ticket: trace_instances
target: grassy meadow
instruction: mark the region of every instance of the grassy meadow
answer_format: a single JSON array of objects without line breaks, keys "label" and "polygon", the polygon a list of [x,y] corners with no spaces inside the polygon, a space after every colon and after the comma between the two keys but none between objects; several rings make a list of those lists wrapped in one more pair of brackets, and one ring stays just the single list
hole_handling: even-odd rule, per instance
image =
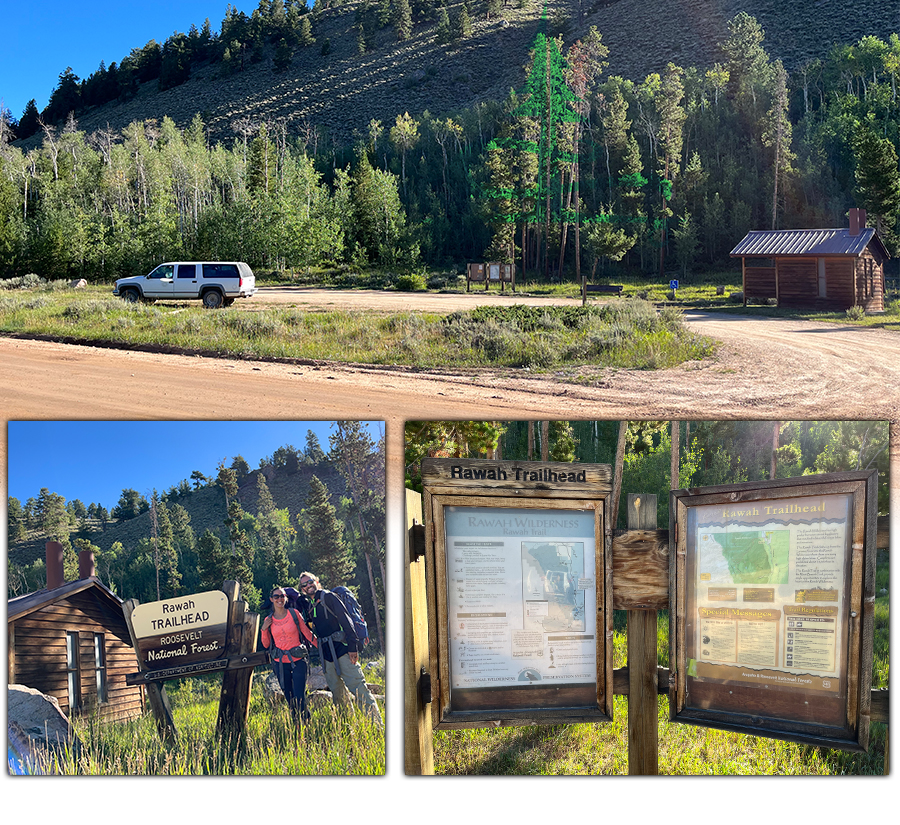
[{"label": "grassy meadow", "polygon": [[207,312],[197,303],[127,304],[100,286],[74,290],[37,287],[0,293],[0,333],[51,337],[69,341],[259,359],[311,360],[371,364],[396,364],[422,368],[524,367],[538,371],[577,365],[657,370],[713,354],[713,342],[686,329],[677,308],[658,311],[647,300],[631,299],[603,305],[532,308],[519,306],[482,308],[445,315],[421,312],[373,313],[365,310],[310,312],[290,307]]},{"label": "grassy meadow", "polygon": [[[441,731],[433,733],[435,774],[472,775],[628,775],[628,704],[626,696],[614,696],[613,723]],[[659,775],[883,775],[887,727],[879,723],[871,723],[869,752],[864,755],[700,727],[670,723],[667,697],[658,697]],[[888,688],[889,664],[889,574],[888,553],[880,550],[876,575],[875,636],[872,688]],[[616,611],[614,618],[614,668],[626,666],[626,612]],[[668,612],[658,612],[657,646],[659,667],[668,667]]]},{"label": "grassy meadow", "polygon": [[[71,720],[80,744],[55,757],[44,756],[38,767],[45,773],[65,775],[137,776],[142,775],[188,776],[287,775],[383,775],[385,770],[385,731],[358,709],[337,710],[331,701],[311,706],[312,721],[301,729],[282,700],[275,704],[263,696],[258,672],[253,681],[248,728],[244,737],[215,735],[221,676],[171,681],[166,686],[178,734],[178,745],[172,749],[163,744],[151,713],[129,722],[112,722],[86,717]],[[375,668],[365,670],[368,683],[384,685],[384,658],[377,659]]]}]

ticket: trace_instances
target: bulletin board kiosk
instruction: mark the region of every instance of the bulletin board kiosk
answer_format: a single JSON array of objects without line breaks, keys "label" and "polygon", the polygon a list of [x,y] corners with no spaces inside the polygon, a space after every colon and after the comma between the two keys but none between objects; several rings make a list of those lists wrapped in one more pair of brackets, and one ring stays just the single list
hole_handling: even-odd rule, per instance
[{"label": "bulletin board kiosk", "polygon": [[670,683],[670,717],[676,721],[846,750],[865,751],[868,745],[871,678],[873,658],[877,499],[876,471],[821,475],[672,492],[670,502],[670,645],[676,672]]},{"label": "bulletin board kiosk", "polygon": [[426,574],[433,728],[442,729],[610,721],[612,717],[612,558],[607,532],[611,471],[609,465],[426,458],[422,464]]}]

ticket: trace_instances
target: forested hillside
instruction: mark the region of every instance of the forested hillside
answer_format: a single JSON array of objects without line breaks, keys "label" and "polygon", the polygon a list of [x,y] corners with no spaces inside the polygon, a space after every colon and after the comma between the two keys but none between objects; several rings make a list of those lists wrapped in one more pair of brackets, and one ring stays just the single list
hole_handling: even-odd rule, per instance
[{"label": "forested hillside", "polygon": [[220,588],[224,579],[240,580],[244,597],[257,609],[275,584],[295,586],[301,571],[309,569],[319,574],[325,586],[348,585],[357,593],[370,622],[372,638],[378,641],[376,614],[383,620],[384,590],[384,444],[375,445],[357,422],[341,422],[327,455],[311,432],[304,450],[286,444],[252,471],[241,455],[220,466],[214,478],[197,471],[165,491],[154,491],[149,498],[130,488],[124,488],[117,504],[109,511],[94,502],[87,506],[78,498],[69,501],[45,488],[24,502],[8,499],[8,593],[10,597],[39,589],[45,585],[44,543],[51,539],[63,542],[66,581],[77,579],[77,555],[80,550],[93,550],[98,578],[123,599],[136,598],[143,602]]},{"label": "forested hillside", "polygon": [[[668,526],[669,514],[668,490],[681,489],[802,476],[806,474],[878,469],[880,482],[878,504],[880,515],[888,513],[888,422],[780,421],[708,421],[679,423],[678,483],[670,485],[672,450],[671,422],[631,421],[626,430],[618,527],[624,527],[628,492],[658,495],[658,525]],[[446,422],[406,422],[406,448],[407,486],[421,491],[420,462],[423,457],[458,457],[527,460],[574,461],[615,465],[620,423],[616,421],[482,422]]]},{"label": "forested hillside", "polygon": [[[898,82],[900,78],[900,23],[895,3],[866,3],[865,14],[845,15],[841,3],[751,3],[760,19],[713,0],[645,5],[626,0],[579,9],[577,4],[551,4],[546,38],[534,4],[472,6],[469,35],[458,29],[459,4],[433,22],[427,4],[411,5],[408,19],[400,0],[393,5],[336,5],[293,17],[276,30],[278,3],[242,21],[232,11],[222,37],[207,28],[182,37],[206,44],[199,59],[187,44],[181,74],[162,73],[175,46],[137,49],[122,64],[147,78],[129,83],[123,101],[93,107],[80,98],[90,84],[61,79],[68,103],[50,102],[66,125],[45,125],[29,144],[14,144],[8,122],[0,133],[0,274],[101,279],[144,272],[164,259],[244,259],[256,269],[303,273],[320,266],[351,273],[372,265],[388,269],[384,282],[421,267],[452,269],[469,260],[514,260],[527,277],[568,278],[579,270],[607,273],[617,266],[659,275],[730,267],[728,253],[749,229],[843,226],[849,206],[864,206],[890,249],[895,253],[900,206]],[[273,64],[286,27],[302,38],[307,19],[317,43],[290,46],[286,66]],[[256,91],[247,84],[266,75]]]}]

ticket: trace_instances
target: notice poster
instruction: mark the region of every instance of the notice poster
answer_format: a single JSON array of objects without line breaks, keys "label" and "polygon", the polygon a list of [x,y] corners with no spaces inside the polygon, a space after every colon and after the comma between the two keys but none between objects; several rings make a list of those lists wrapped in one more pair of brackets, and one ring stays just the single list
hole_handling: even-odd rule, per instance
[{"label": "notice poster", "polygon": [[446,550],[451,689],[522,686],[529,684],[583,684],[596,682],[596,647],[595,516],[593,510],[521,509],[450,506],[445,508]]},{"label": "notice poster", "polygon": [[842,622],[848,595],[850,497],[844,494],[770,500],[737,505],[723,504],[696,507],[693,571],[694,638],[687,672],[695,678],[758,685],[765,688],[794,687],[835,693],[839,690],[844,640]]}]

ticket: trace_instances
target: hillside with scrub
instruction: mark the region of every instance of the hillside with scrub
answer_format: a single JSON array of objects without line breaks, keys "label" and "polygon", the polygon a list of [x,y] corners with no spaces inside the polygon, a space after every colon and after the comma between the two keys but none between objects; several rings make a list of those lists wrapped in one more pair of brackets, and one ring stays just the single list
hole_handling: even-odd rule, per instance
[{"label": "hillside with scrub", "polygon": [[679,4],[549,3],[545,20],[536,4],[449,5],[433,20],[430,5],[329,4],[303,14],[263,3],[249,18],[231,10],[218,35],[208,25],[164,46],[149,44],[123,59],[128,84],[108,102],[98,80],[62,77],[41,128],[30,114],[0,128],[0,276],[103,280],[144,273],[163,260],[245,260],[256,270],[305,282],[367,283],[359,274],[378,267],[384,275],[374,284],[423,289],[437,270],[453,282],[466,261],[514,261],[521,277],[546,281],[629,273],[666,279],[734,269],[728,253],[751,228],[844,227],[850,206],[863,206],[892,254],[900,236],[899,111],[900,27],[895,3],[869,3],[864,14],[845,19],[840,3],[823,1],[794,9],[771,2],[736,4],[698,0]]},{"label": "hillside with scrub", "polygon": [[[859,15],[846,16],[844,4],[828,0],[792,5],[769,0],[690,0],[678,3],[649,4],[634,0],[471,0],[465,3],[430,0],[319,0],[308,9],[303,2],[260,0],[256,9],[228,6],[217,31],[209,19],[195,22],[187,34],[176,32],[162,44],[151,41],[81,80],[60,64],[60,81],[41,117],[45,123],[62,127],[71,111],[85,132],[108,128],[119,131],[135,120],[168,116],[183,129],[200,113],[213,140],[231,138],[255,122],[284,123],[291,136],[302,136],[315,128],[326,142],[348,143],[365,137],[372,118],[390,123],[400,113],[446,115],[504,98],[524,82],[527,52],[540,29],[570,44],[596,26],[610,50],[609,73],[637,82],[671,62],[706,70],[722,59],[717,45],[727,36],[727,22],[742,11],[754,16],[768,33],[768,50],[791,71],[813,60],[825,58],[835,42],[852,43],[869,34],[886,40],[900,25],[896,4],[887,0],[872,0]],[[24,139],[40,131],[28,110],[18,136]]]}]

